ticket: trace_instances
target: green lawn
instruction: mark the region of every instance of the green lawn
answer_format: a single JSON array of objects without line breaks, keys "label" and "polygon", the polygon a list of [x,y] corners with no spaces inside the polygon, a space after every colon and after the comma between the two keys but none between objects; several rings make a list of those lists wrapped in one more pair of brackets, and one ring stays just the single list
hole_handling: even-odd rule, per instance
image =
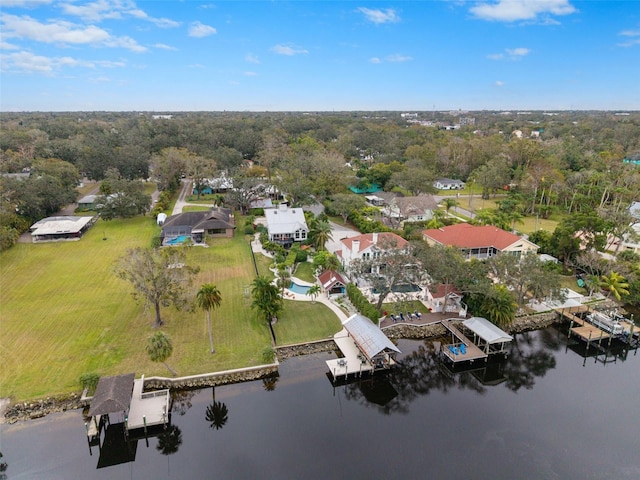
[{"label": "green lawn", "polygon": [[295,271],[294,276],[301,280],[306,281],[311,283],[315,282],[313,264],[309,262],[303,262],[298,264]]},{"label": "green lawn", "polygon": [[[134,372],[147,375],[169,375],[164,365],[151,363],[144,350],[146,337],[152,333],[153,313],[133,301],[130,285],[113,274],[113,264],[127,249],[139,246],[148,247],[160,231],[150,217],[107,222],[99,221],[80,241],[42,244],[18,244],[0,255],[0,270],[2,281],[0,292],[1,335],[0,340],[0,397],[9,397],[15,400],[28,400],[79,391],[78,379],[82,374],[91,372],[106,375]],[[210,248],[190,247],[187,262],[201,267],[193,288],[193,294],[204,282],[216,283],[222,294],[222,306],[212,313],[215,354],[209,354],[205,315],[202,311],[176,311],[172,308],[163,308],[164,331],[173,338],[174,352],[168,363],[181,375],[186,375],[262,364],[262,351],[271,344],[268,326],[259,320],[251,307],[250,286],[255,276],[248,243],[239,220],[236,238],[209,240]],[[324,338],[340,329],[339,320],[325,306],[303,302],[287,302],[278,328],[283,330],[277,337],[280,344]]]}]

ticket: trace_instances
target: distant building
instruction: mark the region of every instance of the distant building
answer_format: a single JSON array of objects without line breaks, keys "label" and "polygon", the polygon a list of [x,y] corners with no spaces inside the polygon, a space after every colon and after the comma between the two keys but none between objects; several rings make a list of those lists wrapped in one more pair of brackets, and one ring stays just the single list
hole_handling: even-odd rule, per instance
[{"label": "distant building", "polygon": [[343,264],[343,267],[348,268],[353,261],[358,260],[368,260],[377,258],[382,255],[385,251],[394,248],[404,248],[409,243],[404,239],[395,233],[389,232],[364,234],[357,236],[341,239],[341,250],[337,251],[336,254]]},{"label": "distant building", "polygon": [[432,184],[436,189],[443,190],[460,190],[465,188],[465,183],[460,180],[455,179],[443,178],[439,178]]}]

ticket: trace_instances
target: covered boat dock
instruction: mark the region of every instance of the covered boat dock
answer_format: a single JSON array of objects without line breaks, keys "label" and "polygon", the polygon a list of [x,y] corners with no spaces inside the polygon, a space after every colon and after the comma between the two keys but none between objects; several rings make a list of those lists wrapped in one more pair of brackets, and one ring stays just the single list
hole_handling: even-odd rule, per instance
[{"label": "covered boat dock", "polygon": [[361,376],[363,372],[371,372],[387,369],[395,364],[395,357],[400,351],[382,331],[379,327],[374,324],[370,319],[359,314],[354,314],[343,322],[343,329],[334,336],[334,340],[344,357],[325,361],[334,379],[347,378],[351,373],[355,376]]},{"label": "covered boat dock", "polygon": [[442,350],[444,356],[454,363],[470,361],[471,362],[481,359],[487,360],[490,355],[497,354],[507,355],[508,351],[507,347],[514,338],[486,319],[481,317],[473,317],[463,321],[462,322],[463,327],[472,333],[473,339],[468,338],[466,334],[452,324],[452,320],[446,320],[441,323],[451,332],[454,342],[445,346]]}]

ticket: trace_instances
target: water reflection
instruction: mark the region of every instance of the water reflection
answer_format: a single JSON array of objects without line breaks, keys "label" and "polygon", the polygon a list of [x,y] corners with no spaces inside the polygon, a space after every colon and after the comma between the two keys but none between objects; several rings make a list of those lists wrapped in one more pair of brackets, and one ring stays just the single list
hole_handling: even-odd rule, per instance
[{"label": "water reflection", "polygon": [[208,405],[206,409],[205,418],[210,425],[210,428],[221,429],[225,425],[228,420],[228,410],[226,405],[222,402],[214,401],[212,404]]},{"label": "water reflection", "polygon": [[177,453],[182,442],[182,433],[179,427],[175,425],[168,425],[158,436],[158,441],[156,448],[162,455],[171,455]]}]

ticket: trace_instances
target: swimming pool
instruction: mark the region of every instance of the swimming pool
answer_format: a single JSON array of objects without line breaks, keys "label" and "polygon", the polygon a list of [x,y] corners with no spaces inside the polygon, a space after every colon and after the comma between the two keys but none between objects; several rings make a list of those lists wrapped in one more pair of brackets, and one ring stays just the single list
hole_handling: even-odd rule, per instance
[{"label": "swimming pool", "polygon": [[292,282],[289,288],[289,290],[295,293],[300,294],[306,295],[309,290],[311,287],[310,286],[300,285],[294,282]]},{"label": "swimming pool", "polygon": [[[392,287],[392,292],[397,293],[407,293],[418,292],[422,290],[420,286],[415,284],[399,284]],[[377,289],[373,288],[371,293],[378,294]]]},{"label": "swimming pool", "polygon": [[182,244],[186,242],[186,241],[190,239],[190,237],[186,235],[181,235],[177,237],[166,241],[165,242],[166,245],[173,245]]}]

